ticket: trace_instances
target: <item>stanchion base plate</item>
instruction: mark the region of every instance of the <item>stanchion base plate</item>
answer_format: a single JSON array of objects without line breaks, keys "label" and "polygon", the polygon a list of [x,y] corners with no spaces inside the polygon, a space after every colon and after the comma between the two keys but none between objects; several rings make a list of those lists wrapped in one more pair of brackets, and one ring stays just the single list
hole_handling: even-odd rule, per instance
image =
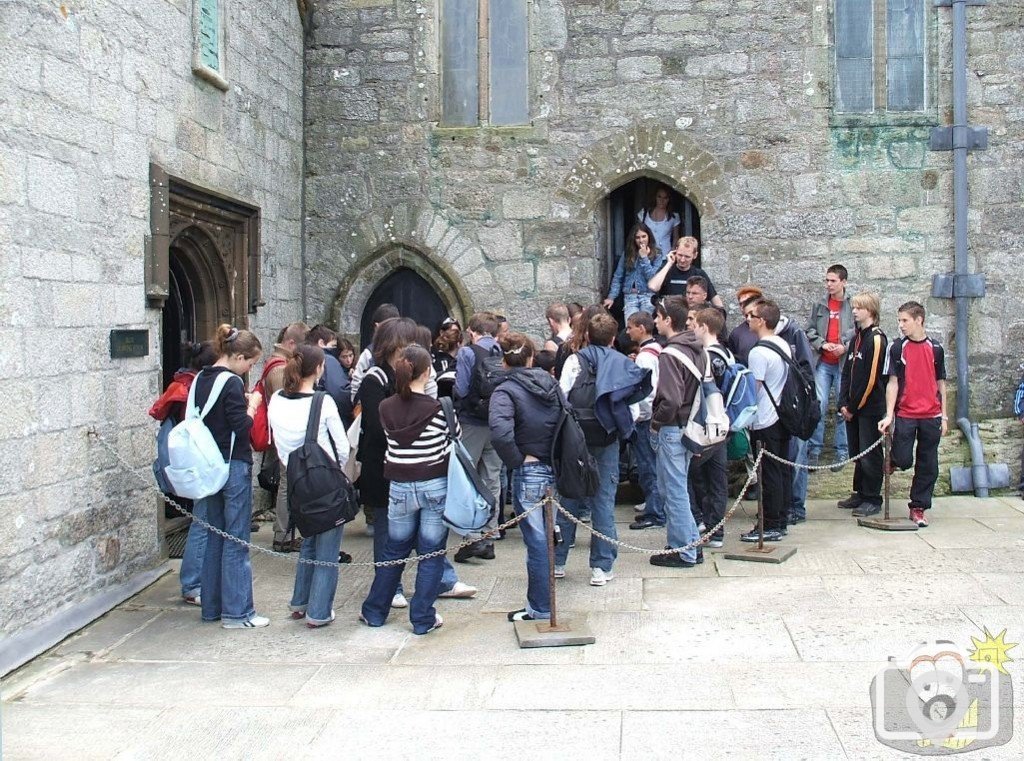
[{"label": "stanchion base plate", "polygon": [[558,627],[551,629],[546,621],[515,621],[514,625],[520,648],[576,646],[581,645],[593,644],[597,641],[587,624],[560,616]]},{"label": "stanchion base plate", "polygon": [[885,531],[917,531],[919,526],[905,518],[888,518],[890,519],[870,517],[872,518],[858,518],[857,521],[859,526]]},{"label": "stanchion base plate", "polygon": [[777,564],[784,562],[797,552],[797,547],[771,546],[766,546],[762,548],[753,547],[742,552],[731,552],[724,555],[725,559],[743,561]]}]

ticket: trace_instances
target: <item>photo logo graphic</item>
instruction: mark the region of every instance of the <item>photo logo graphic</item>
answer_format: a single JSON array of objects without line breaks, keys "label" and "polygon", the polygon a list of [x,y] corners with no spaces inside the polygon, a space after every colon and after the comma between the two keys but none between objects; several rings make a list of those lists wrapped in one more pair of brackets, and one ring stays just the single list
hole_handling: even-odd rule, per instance
[{"label": "photo logo graphic", "polygon": [[1005,641],[1006,629],[995,637],[985,628],[983,639],[972,637],[973,649],[966,653],[952,641],[938,640],[921,643],[900,661],[890,657],[890,663],[878,673],[871,683],[872,718],[876,737],[884,745],[909,753],[938,756],[964,753],[1005,744],[1011,739],[1013,728],[1013,686],[1005,664],[1014,661],[1007,653],[1018,644]]}]

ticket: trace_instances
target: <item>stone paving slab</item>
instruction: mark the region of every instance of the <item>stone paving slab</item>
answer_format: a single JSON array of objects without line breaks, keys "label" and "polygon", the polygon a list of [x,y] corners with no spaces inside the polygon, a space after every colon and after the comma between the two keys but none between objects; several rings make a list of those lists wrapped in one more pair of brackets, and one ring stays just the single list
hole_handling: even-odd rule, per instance
[{"label": "stone paving slab", "polygon": [[[105,706],[99,711],[95,705],[66,705],[15,703],[6,703],[0,712],[0,720],[3,724],[3,757],[8,761],[46,760],[60,757],[99,761],[113,758],[139,738],[148,736],[157,729],[165,709],[158,707]],[[178,748],[185,739],[183,735],[175,741]]]},{"label": "stone paving slab", "polygon": [[823,709],[780,709],[771,711],[683,712],[651,711],[628,712],[623,715],[621,755],[623,761],[647,761],[651,759],[687,758],[690,754],[703,759],[831,759],[844,757],[843,747]]}]

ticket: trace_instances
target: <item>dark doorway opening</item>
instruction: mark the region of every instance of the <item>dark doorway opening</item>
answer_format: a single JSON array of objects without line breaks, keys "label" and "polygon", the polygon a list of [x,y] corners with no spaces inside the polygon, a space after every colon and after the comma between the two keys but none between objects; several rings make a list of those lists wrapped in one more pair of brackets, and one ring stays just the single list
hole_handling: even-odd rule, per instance
[{"label": "dark doorway opening", "polygon": [[367,347],[372,340],[373,326],[372,316],[375,309],[383,303],[393,303],[403,317],[408,317],[429,328],[433,331],[448,312],[442,300],[429,283],[412,269],[399,268],[382,280],[373,291],[363,310],[360,326],[360,337],[361,347]]},{"label": "dark doorway opening", "polygon": [[188,363],[183,346],[196,341],[196,294],[194,285],[190,280],[183,264],[178,249],[172,248],[170,252],[169,271],[169,296],[164,305],[162,319],[162,371],[164,388],[170,383],[176,371]]},{"label": "dark doorway opening", "polygon": [[[620,257],[624,255],[627,238],[642,211],[653,207],[656,194],[659,188],[666,188],[669,192],[668,212],[679,216],[679,237],[691,236],[701,241],[700,215],[698,209],[686,196],[659,180],[648,177],[640,177],[617,188],[605,198],[605,258],[606,268],[603,286],[605,295]],[[613,314],[622,325],[622,299],[620,295],[612,309]],[[699,267],[701,260],[699,254],[695,262]]]}]

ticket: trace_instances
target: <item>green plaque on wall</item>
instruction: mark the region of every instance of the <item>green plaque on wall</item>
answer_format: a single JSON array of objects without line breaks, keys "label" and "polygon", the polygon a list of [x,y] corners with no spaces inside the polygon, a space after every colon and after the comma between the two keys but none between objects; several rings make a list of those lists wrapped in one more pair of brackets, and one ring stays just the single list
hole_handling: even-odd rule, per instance
[{"label": "green plaque on wall", "polygon": [[198,31],[201,62],[206,66],[215,71],[220,71],[220,31],[219,0],[197,0],[199,7],[199,27]]}]

